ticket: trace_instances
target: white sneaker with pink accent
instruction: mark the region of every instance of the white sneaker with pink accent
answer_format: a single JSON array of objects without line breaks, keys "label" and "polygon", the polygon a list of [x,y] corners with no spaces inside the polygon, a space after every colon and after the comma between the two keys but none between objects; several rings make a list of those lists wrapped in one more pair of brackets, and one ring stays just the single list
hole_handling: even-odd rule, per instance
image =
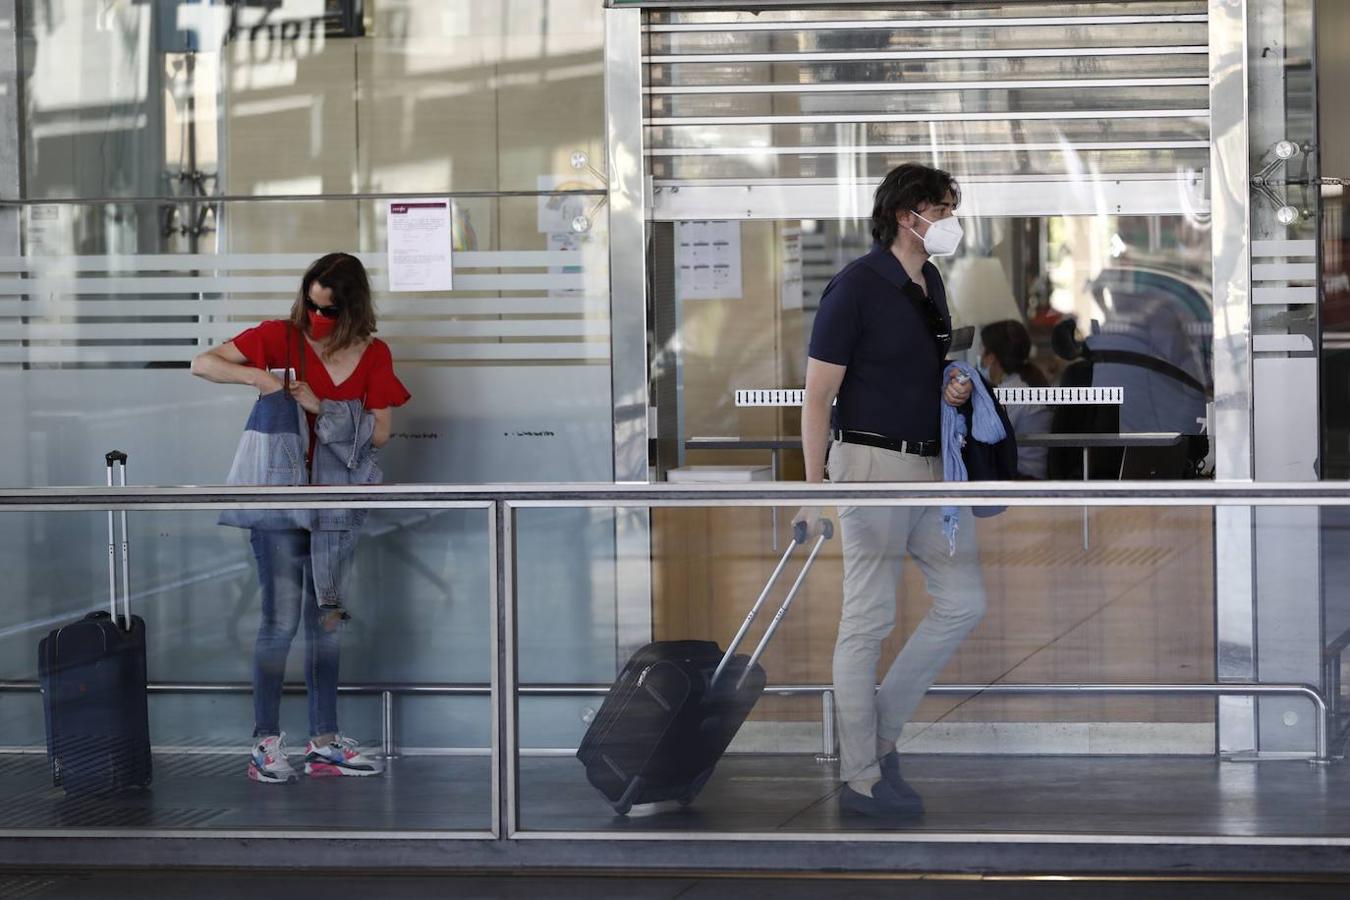
[{"label": "white sneaker with pink accent", "polygon": [[323,745],[316,744],[312,739],[307,743],[304,768],[305,774],[314,777],[347,776],[363,776],[380,775],[383,771],[382,763],[360,752],[356,741],[339,735],[330,743]]},{"label": "white sneaker with pink accent", "polygon": [[283,735],[264,736],[253,747],[247,772],[249,778],[260,783],[278,784],[295,783],[297,779],[297,774],[287,759]]}]

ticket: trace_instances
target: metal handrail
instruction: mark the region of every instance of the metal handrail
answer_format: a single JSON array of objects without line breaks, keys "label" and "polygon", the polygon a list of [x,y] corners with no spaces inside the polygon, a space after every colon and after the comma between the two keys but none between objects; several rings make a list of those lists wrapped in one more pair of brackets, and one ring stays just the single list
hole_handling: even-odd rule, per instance
[{"label": "metal handrail", "polygon": [[[106,488],[86,487],[0,489],[0,508],[7,511],[108,510],[174,510],[238,508],[480,508],[496,518],[499,530],[517,509],[557,507],[660,507],[813,505],[902,506],[968,505],[1081,506],[1297,506],[1350,505],[1350,483],[1316,483],[1192,482],[1035,482],[794,484],[789,485],[549,483],[489,485],[413,485],[272,487],[198,486]],[[989,694],[1193,694],[1215,696],[1304,695],[1316,705],[1316,760],[1328,760],[1328,704],[1317,689],[1305,684],[1114,684],[934,685],[932,693]],[[341,686],[340,693],[381,694],[383,743],[386,753],[393,754],[393,696],[404,693],[481,695],[492,691],[487,685],[373,684]],[[824,699],[823,734],[832,735],[831,688],[820,684],[770,687],[770,694],[819,693]],[[252,689],[249,685],[162,683],[149,688],[159,692],[235,693]],[[605,694],[606,685],[533,685],[521,687],[518,694]],[[36,682],[0,681],[0,690],[37,690]],[[503,547],[495,551],[500,583]]]},{"label": "metal handrail", "polygon": [[732,506],[768,506],[793,503],[871,506],[994,505],[1023,506],[1350,506],[1350,483],[1310,482],[1105,481],[1019,482],[964,482],[807,484],[803,482],[760,484],[632,484],[584,483],[434,484],[280,487],[248,486],[185,486],[112,488],[88,486],[0,489],[0,508],[13,511],[111,509],[331,508],[336,507],[385,508],[485,507],[499,502],[518,509],[534,506],[618,507],[715,505]]},{"label": "metal handrail", "polygon": [[[1077,695],[1270,696],[1291,695],[1307,697],[1318,710],[1314,718],[1316,753],[1311,762],[1329,762],[1328,707],[1319,690],[1305,683],[1132,683],[1063,683],[935,684],[928,689],[929,694]],[[491,685],[484,683],[439,684],[394,682],[339,685],[338,693],[361,695],[378,695],[382,697],[382,747],[387,757],[394,754],[392,697],[404,694],[478,696],[491,694]],[[150,693],[194,693],[239,694],[253,691],[251,683],[159,682],[146,685]],[[520,685],[517,692],[523,696],[605,696],[611,688],[604,684],[565,683]],[[763,693],[781,696],[812,695],[833,696],[833,685],[822,684],[766,685]],[[0,692],[33,692],[41,688],[37,681],[0,680]],[[832,704],[825,703],[822,723],[826,741],[823,757],[833,753]],[[282,685],[285,693],[303,693],[306,689],[302,682]]]}]

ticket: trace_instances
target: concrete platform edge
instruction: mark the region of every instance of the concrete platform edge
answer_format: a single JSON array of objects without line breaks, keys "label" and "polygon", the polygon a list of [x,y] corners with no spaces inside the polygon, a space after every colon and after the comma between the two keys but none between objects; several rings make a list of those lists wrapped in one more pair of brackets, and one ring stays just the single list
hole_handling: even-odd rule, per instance
[{"label": "concrete platform edge", "polygon": [[1223,844],[1079,840],[1066,837],[999,842],[924,840],[611,840],[558,838],[543,840],[444,839],[317,839],[300,841],[266,837],[118,837],[0,837],[0,868],[58,870],[117,868],[237,868],[330,871],[397,870],[401,872],[448,870],[481,872],[566,871],[580,874],[662,872],[700,873],[747,872],[899,873],[1011,875],[1022,874],[1215,876],[1350,875],[1350,846],[1292,842],[1268,843],[1227,841]]}]

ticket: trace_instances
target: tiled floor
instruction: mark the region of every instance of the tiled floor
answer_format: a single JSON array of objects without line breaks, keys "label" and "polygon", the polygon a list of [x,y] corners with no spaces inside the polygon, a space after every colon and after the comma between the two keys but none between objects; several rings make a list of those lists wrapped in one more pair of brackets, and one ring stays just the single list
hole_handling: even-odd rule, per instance
[{"label": "tiled floor", "polygon": [[108,798],[66,798],[61,789],[52,787],[45,759],[36,755],[0,756],[0,829],[122,827],[166,829],[308,829],[489,831],[491,762],[486,758],[414,758],[393,760],[383,777],[310,779],[302,775],[295,785],[262,785],[246,779],[247,753],[226,755],[155,755],[154,783],[149,790],[128,792]]},{"label": "tiled floor", "polygon": [[[1227,763],[1210,758],[918,756],[905,759],[904,774],[925,798],[928,813],[920,820],[894,826],[904,831],[961,832],[1271,836],[1350,836],[1350,766],[1316,767],[1302,761]],[[802,757],[728,757],[693,806],[687,809],[659,807],[649,815],[615,816],[580,776],[573,760],[526,759],[521,762],[521,822],[526,829],[605,831],[666,830],[835,832],[878,830],[875,821],[840,815],[833,769]]]}]

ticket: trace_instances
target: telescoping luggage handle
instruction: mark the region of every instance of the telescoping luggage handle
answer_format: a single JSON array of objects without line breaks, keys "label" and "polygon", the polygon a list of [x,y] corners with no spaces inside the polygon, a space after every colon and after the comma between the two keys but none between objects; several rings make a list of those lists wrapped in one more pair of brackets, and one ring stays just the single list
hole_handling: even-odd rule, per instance
[{"label": "telescoping luggage handle", "polygon": [[[796,522],[792,539],[761,593],[734,637],[710,680],[709,689],[715,686],[745,636],[795,549],[806,542],[808,531],[806,522]],[[755,649],[736,684],[738,690],[764,652],[799,590],[824,543],[833,537],[834,525],[830,519],[822,519],[822,534],[817,540],[785,598]]]},{"label": "telescoping luggage handle", "polygon": [[[127,513],[125,509],[116,514],[120,519],[121,536],[120,546],[122,594],[123,598],[124,628],[130,632],[132,625],[129,584],[129,559]],[[118,619],[117,602],[117,571],[118,544],[114,527],[115,513],[111,508],[108,512],[108,561],[110,614],[115,625]],[[119,486],[126,487],[127,483],[126,467],[128,454],[114,449],[105,455],[108,487],[114,487],[113,472],[115,466],[119,472]]]}]

